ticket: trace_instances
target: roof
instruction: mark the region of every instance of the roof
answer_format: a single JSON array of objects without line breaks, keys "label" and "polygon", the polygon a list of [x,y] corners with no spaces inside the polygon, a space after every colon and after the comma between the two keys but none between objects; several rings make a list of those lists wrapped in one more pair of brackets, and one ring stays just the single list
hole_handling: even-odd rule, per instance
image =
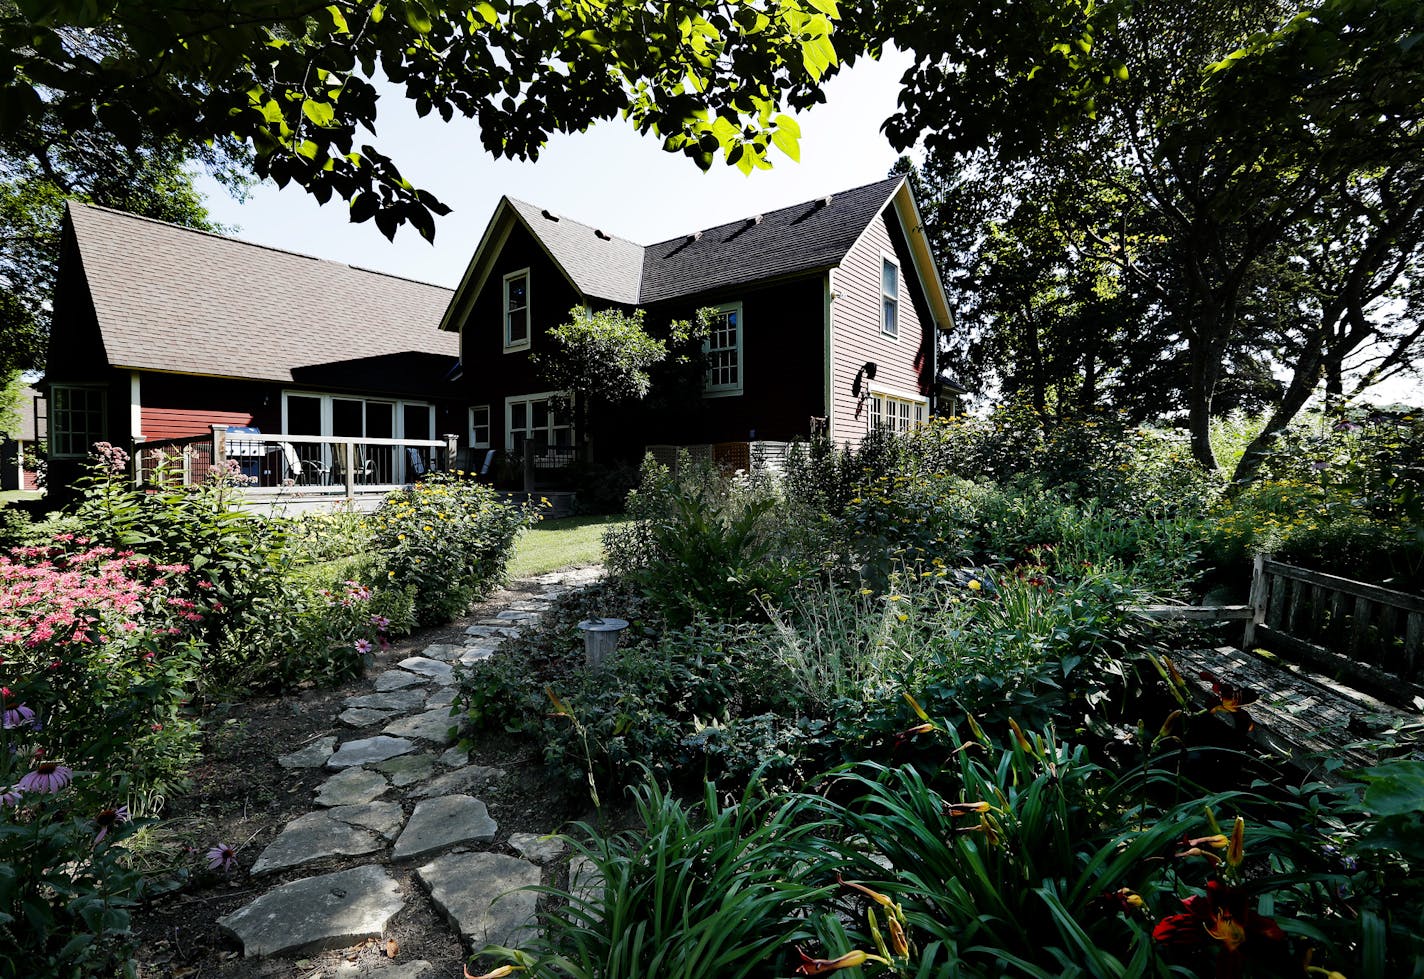
[{"label": "roof", "polygon": [[893,177],[770,212],[644,246],[531,204],[506,197],[501,199],[441,325],[443,329],[457,330],[459,308],[478,296],[503,239],[502,231],[512,219],[525,226],[582,296],[632,306],[692,296],[732,286],[832,268],[839,264],[875,217],[889,206],[906,184],[905,177]]},{"label": "roof", "polygon": [[519,215],[578,290],[586,295],[634,306],[640,301],[640,281],[644,260],[644,247],[627,240],[606,234],[600,230],[516,199],[507,198],[510,205]]},{"label": "roof", "polygon": [[645,248],[639,301],[649,303],[710,291],[726,286],[833,267],[841,261],[874,218],[885,208],[904,177],[896,177],[658,243]]},{"label": "roof", "polygon": [[[458,340],[437,329],[453,294],[449,289],[72,201],[67,209],[110,366],[292,383],[320,366],[414,355],[436,356],[447,370],[458,354]],[[336,371],[332,386],[370,388],[371,371],[359,371],[345,384]]]}]

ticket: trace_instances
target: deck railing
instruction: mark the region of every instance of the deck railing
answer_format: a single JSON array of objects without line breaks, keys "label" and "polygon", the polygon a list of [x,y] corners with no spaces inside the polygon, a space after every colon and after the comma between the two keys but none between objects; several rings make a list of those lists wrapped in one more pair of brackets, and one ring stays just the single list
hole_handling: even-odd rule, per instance
[{"label": "deck railing", "polygon": [[458,438],[450,435],[438,440],[328,437],[275,434],[229,433],[223,426],[214,426],[210,436],[139,443],[135,448],[135,477],[140,485],[152,485],[165,470],[169,479],[189,486],[208,477],[216,466],[231,476],[248,497],[259,498],[280,495],[347,496],[382,493],[413,482],[431,472],[449,469],[458,452]]}]

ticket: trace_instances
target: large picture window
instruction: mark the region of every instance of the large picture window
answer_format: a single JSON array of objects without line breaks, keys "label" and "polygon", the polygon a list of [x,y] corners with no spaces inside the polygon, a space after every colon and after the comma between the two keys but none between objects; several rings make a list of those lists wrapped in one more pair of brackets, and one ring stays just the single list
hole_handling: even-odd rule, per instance
[{"label": "large picture window", "polygon": [[508,274],[504,277],[503,296],[504,346],[506,351],[524,350],[530,347],[529,269],[522,270]]},{"label": "large picture window", "polygon": [[882,256],[882,318],[881,325],[883,335],[898,339],[898,314],[900,271],[898,264],[889,256]]},{"label": "large picture window", "polygon": [[872,429],[902,433],[923,425],[927,419],[928,405],[926,400],[900,397],[881,392],[873,392],[871,398],[870,423]]},{"label": "large picture window", "polygon": [[107,393],[105,388],[97,386],[76,386],[51,384],[49,399],[49,449],[53,458],[78,458],[86,456],[94,442],[107,440],[106,409]]},{"label": "large picture window", "polygon": [[523,457],[525,443],[531,443],[539,448],[550,447],[571,448],[574,444],[574,434],[571,418],[554,410],[553,399],[557,397],[556,391],[513,397],[506,399],[506,431],[505,448],[511,455]]},{"label": "large picture window", "polygon": [[710,332],[704,343],[704,351],[707,362],[705,389],[706,396],[723,396],[740,395],[743,391],[743,337],[742,304],[736,303],[720,307],[711,324]]}]

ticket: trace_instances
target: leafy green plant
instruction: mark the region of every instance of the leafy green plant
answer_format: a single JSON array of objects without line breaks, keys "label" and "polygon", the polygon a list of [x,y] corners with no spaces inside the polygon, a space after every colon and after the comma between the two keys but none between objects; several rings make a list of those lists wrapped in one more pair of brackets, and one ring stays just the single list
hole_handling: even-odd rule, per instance
[{"label": "leafy green plant", "polygon": [[538,520],[538,505],[502,502],[493,489],[452,473],[436,473],[411,488],[391,493],[371,518],[373,548],[382,558],[385,576],[382,586],[413,590],[417,623],[427,625],[447,621],[465,612],[469,604],[501,580],[518,531]]},{"label": "leafy green plant", "polygon": [[521,950],[487,947],[481,954],[521,965],[532,977],[625,977],[631,979],[768,976],[774,974],[771,965],[790,944],[810,937],[803,913],[831,888],[799,882],[798,857],[825,827],[812,817],[808,799],[761,798],[753,785],[736,801],[724,804],[714,786],[706,784],[699,807],[685,806],[650,779],[634,791],[635,829],[608,836],[583,823],[563,838],[575,852],[568,890],[539,888],[558,902],[546,917],[542,936]]}]

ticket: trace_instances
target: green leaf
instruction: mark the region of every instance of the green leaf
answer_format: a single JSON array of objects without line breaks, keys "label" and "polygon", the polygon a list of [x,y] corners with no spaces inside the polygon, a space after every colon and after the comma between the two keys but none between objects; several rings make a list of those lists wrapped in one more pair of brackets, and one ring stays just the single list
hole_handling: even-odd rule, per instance
[{"label": "green leaf", "polygon": [[339,6],[333,4],[326,8],[332,19],[334,31],[341,34],[350,34],[349,26],[343,12]]},{"label": "green leaf", "polygon": [[410,27],[419,33],[427,35],[433,28],[433,22],[425,9],[417,3],[407,2],[404,8],[405,18]]},{"label": "green leaf", "polygon": [[800,162],[799,148],[799,131],[794,132],[784,127],[778,127],[771,135],[772,143],[787,156],[794,161]]},{"label": "green leaf", "polygon": [[1364,795],[1364,807],[1376,815],[1383,817],[1408,815],[1424,811],[1424,761],[1400,761],[1364,770],[1358,777],[1370,784]]},{"label": "green leaf", "polygon": [[308,99],[303,102],[302,109],[303,115],[315,125],[324,128],[328,127],[332,124],[335,115],[333,107],[328,103],[316,100]]},{"label": "green leaf", "polygon": [[475,10],[484,21],[489,25],[495,25],[498,21],[498,12],[490,2],[480,2],[475,5]]}]

